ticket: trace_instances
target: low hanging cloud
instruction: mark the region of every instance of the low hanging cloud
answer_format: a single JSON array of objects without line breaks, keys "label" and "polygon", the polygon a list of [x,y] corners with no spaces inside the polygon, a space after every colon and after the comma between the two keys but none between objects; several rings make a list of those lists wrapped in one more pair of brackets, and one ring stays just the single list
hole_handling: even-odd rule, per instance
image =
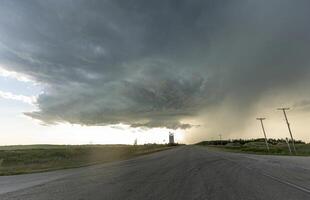
[{"label": "low hanging cloud", "polygon": [[309,76],[310,28],[308,24],[309,15],[308,8],[310,3],[306,0],[297,2],[282,0],[260,1],[207,1],[203,0],[187,1],[121,1],[115,0],[91,1],[11,1],[7,0],[2,2],[0,10],[0,62],[6,69],[21,73],[42,84],[44,91],[37,99],[38,110],[25,114],[48,123],[67,122],[86,125],[102,125],[123,123],[136,127],[145,126],[149,127],[188,128],[195,124],[185,123],[184,119],[194,118],[202,113],[217,114],[219,108],[227,102],[234,108],[224,115],[237,114],[244,116],[249,115],[258,99],[270,94],[270,91],[276,91],[299,82],[304,82],[305,87],[309,85]]},{"label": "low hanging cloud", "polygon": [[310,100],[308,99],[303,99],[299,101],[294,104],[293,107],[294,109],[303,110],[310,111]]}]

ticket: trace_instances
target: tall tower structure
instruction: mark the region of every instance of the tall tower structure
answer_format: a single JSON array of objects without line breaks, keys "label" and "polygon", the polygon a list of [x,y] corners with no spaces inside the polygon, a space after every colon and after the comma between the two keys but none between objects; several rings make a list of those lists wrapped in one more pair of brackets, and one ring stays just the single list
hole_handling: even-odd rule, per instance
[{"label": "tall tower structure", "polygon": [[169,133],[169,144],[174,144],[175,143],[174,140],[174,134],[170,132]]}]

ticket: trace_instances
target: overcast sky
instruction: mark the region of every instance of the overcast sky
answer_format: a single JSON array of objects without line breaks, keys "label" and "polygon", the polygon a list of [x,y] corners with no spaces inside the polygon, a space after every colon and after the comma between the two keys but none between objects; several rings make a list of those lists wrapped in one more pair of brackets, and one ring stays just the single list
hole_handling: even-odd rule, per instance
[{"label": "overcast sky", "polygon": [[[309,137],[307,132],[310,107],[310,29],[309,22],[310,16],[308,0],[238,0],[234,1],[214,0],[156,0],[152,1],[138,0],[37,0],[2,0],[0,7],[0,97],[1,119],[20,124],[27,120],[29,137],[39,122],[44,125],[44,131],[49,131],[63,124],[74,124],[74,132],[81,127],[109,127],[105,134],[114,135],[112,129],[121,126],[123,132],[135,130],[153,131],[160,130],[160,134],[166,131],[174,130],[183,134],[181,142],[193,142],[202,139],[217,138],[220,133],[228,138],[251,137],[261,137],[261,132],[255,118],[262,116],[268,117],[267,128],[271,137],[286,137],[287,133],[282,114],[275,110],[280,106],[292,107],[289,114],[296,137],[309,141]],[[16,128],[15,135],[20,134]]]}]

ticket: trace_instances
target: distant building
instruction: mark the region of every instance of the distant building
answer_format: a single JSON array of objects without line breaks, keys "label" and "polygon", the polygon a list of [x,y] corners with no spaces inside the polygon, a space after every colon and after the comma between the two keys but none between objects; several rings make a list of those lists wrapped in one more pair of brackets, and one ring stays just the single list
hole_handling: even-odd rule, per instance
[{"label": "distant building", "polygon": [[175,143],[174,140],[174,134],[169,132],[169,144],[174,144]]}]

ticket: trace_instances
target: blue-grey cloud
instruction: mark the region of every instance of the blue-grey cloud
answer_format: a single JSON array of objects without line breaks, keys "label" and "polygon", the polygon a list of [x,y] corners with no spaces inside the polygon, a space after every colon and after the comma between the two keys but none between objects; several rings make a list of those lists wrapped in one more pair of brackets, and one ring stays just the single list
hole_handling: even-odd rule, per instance
[{"label": "blue-grey cloud", "polygon": [[269,0],[263,1],[211,1],[199,0],[189,1],[183,0],[153,1],[133,0],[123,1],[111,0],[97,1],[93,0],[63,1],[17,1],[3,0],[0,6],[0,63],[10,69],[28,75],[44,86],[44,93],[38,97],[38,110],[25,114],[48,123],[66,122],[90,125],[100,125],[124,123],[134,126],[181,128],[189,128],[190,124],[181,124],[183,119],[195,116],[203,110],[220,105],[224,99],[229,98],[237,107],[242,105],[242,109],[235,109],[243,114],[251,110],[253,103],[268,90],[282,88],[289,84],[307,80],[309,72],[310,35],[308,1]]}]

